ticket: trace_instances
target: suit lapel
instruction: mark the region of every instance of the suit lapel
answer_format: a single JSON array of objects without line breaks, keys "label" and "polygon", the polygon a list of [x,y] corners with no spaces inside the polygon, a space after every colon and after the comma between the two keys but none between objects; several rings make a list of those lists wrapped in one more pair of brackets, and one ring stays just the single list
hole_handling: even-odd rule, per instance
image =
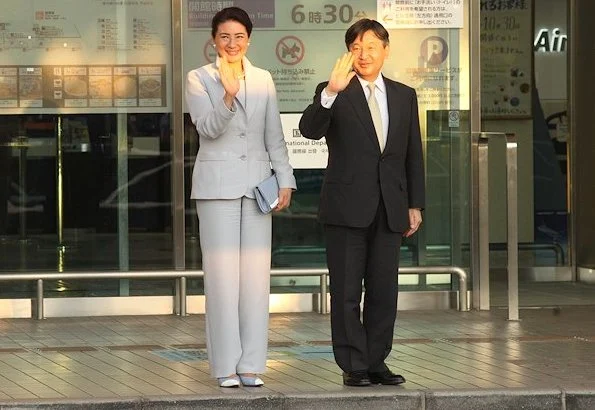
[{"label": "suit lapel", "polygon": [[240,89],[236,97],[237,102],[241,107],[244,111],[247,111],[247,106],[251,105],[248,100],[249,96],[248,91],[246,88],[246,83],[244,80],[240,80]]},{"label": "suit lapel", "polygon": [[363,89],[359,80],[355,75],[345,90],[347,98],[353,106],[360,120],[365,127],[367,136],[374,142],[376,146],[380,149],[378,143],[374,126],[368,105]]},{"label": "suit lapel", "polygon": [[[257,80],[253,79],[254,73],[252,73],[251,79],[245,81],[240,79],[240,89],[235,98],[237,104],[246,114],[247,119],[249,123],[251,117],[254,113],[256,109],[258,95],[254,92],[254,88],[258,86],[253,83]],[[225,91],[221,85],[223,91],[222,96],[223,96]]]},{"label": "suit lapel", "polygon": [[247,119],[247,123],[249,123],[252,116],[255,113],[259,96],[258,90],[266,85],[261,84],[261,77],[257,70],[253,69],[252,65],[246,57],[244,57],[243,64],[244,64],[245,76],[245,80],[240,80],[241,84],[240,92],[238,94],[238,98],[246,114]]},{"label": "suit lapel", "polygon": [[389,150],[392,145],[396,143],[397,136],[396,131],[401,120],[400,116],[402,111],[401,106],[403,102],[393,82],[383,77],[387,94],[387,101],[389,121],[385,151]]},{"label": "suit lapel", "polygon": [[246,79],[244,82],[246,97],[243,101],[247,105],[243,108],[246,110],[247,120],[249,124],[251,118],[255,112],[257,106],[259,95],[256,91],[265,85],[260,84],[260,78],[255,78],[258,74],[252,70],[246,72]]}]

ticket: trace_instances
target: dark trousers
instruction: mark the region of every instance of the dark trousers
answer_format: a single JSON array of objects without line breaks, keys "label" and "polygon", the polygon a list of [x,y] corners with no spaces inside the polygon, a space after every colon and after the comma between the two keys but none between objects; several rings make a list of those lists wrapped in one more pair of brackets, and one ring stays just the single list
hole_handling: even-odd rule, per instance
[{"label": "dark trousers", "polygon": [[[384,362],[392,349],[393,333],[396,316],[397,296],[398,287],[397,274],[402,233],[396,233],[389,230],[387,222],[386,211],[381,199],[374,222],[367,228],[355,228],[333,225],[325,225],[327,254],[327,264],[329,269],[331,302],[331,322],[333,349],[337,364],[344,372],[361,371],[380,372],[388,369]],[[362,292],[362,280],[365,290],[363,313],[363,321],[360,315],[360,307]]]}]

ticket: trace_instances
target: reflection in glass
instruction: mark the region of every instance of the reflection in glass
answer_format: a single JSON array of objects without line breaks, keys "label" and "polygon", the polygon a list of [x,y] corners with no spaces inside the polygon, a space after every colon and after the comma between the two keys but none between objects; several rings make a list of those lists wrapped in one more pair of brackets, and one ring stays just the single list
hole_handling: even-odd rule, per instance
[{"label": "reflection in glass", "polygon": [[[171,164],[170,133],[170,113],[152,114],[30,115],[6,116],[0,128],[0,235],[1,271],[53,271],[116,270],[121,268],[122,228],[127,231],[129,252],[126,263],[130,269],[172,269],[171,208],[170,180]],[[125,147],[127,179],[118,183],[118,132],[126,135]],[[61,125],[62,184],[60,193],[56,181],[57,151],[57,132],[59,121]],[[63,216],[63,250],[59,249],[57,214],[61,205]],[[128,222],[125,227],[118,226],[118,212],[126,212]],[[80,281],[83,289],[96,287],[88,281]],[[99,293],[108,292],[109,287],[102,280]],[[118,117],[124,121],[125,130],[118,130]],[[127,190],[128,202],[122,202],[120,194]],[[59,192],[64,200],[60,203],[56,200]]]}]

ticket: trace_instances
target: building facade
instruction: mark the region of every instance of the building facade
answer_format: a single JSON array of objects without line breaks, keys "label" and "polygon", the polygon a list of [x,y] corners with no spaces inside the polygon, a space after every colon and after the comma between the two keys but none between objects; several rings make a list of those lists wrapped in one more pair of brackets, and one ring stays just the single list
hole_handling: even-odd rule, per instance
[{"label": "building facade", "polygon": [[[344,52],[343,33],[353,22],[362,17],[378,19],[390,30],[391,52],[384,74],[417,89],[427,177],[428,198],[422,231],[402,244],[401,265],[421,269],[398,278],[401,287],[400,308],[449,308],[459,283],[449,272],[426,274],[423,266],[458,267],[469,273],[471,308],[490,308],[506,283],[507,202],[506,145],[493,133],[486,159],[477,153],[480,132],[515,134],[517,145],[517,204],[511,217],[517,216],[519,281],[523,284],[590,282],[595,264],[590,236],[594,228],[593,187],[589,180],[593,150],[593,127],[588,121],[593,86],[587,77],[594,65],[589,39],[592,29],[582,20],[594,6],[583,0],[504,0],[385,1],[243,0],[226,1],[186,0],[6,0],[0,23],[0,275],[50,273],[87,275],[84,279],[44,280],[47,316],[168,313],[177,308],[173,297],[181,282],[159,277],[159,272],[194,272],[201,269],[198,223],[188,187],[199,140],[183,103],[185,76],[189,70],[214,61],[209,20],[219,8],[235,4],[248,10],[255,24],[248,56],[253,64],[269,70],[275,80],[287,146],[298,184],[290,209],[273,217],[273,269],[294,269],[297,274],[273,277],[273,310],[284,311],[315,309],[319,277],[302,274],[308,269],[325,269],[323,234],[316,220],[318,197],[326,163],[326,144],[303,139],[297,127],[301,111],[311,102],[316,84],[327,79],[335,59]],[[30,317],[37,281],[18,279],[0,286],[0,316]],[[202,312],[202,279],[188,278],[188,312]],[[154,271],[155,279],[97,279],[97,273]],[[489,255],[480,255],[479,237],[489,238]],[[488,277],[479,273],[488,258]],[[488,197],[477,196],[483,186]]]}]

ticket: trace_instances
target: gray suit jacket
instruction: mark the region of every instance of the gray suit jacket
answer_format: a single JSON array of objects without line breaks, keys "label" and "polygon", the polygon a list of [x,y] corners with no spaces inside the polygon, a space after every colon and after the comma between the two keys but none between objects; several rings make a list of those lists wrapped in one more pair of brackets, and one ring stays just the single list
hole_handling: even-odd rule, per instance
[{"label": "gray suit jacket", "polygon": [[296,188],[296,182],[289,162],[287,148],[284,139],[273,80],[269,72],[254,66],[244,57],[245,79],[230,111],[223,102],[224,90],[220,80],[217,66],[218,62],[201,67],[191,71],[187,74],[186,100],[190,115],[199,135],[199,148],[193,172],[191,199],[235,199],[244,196],[254,198],[253,190],[256,185],[271,174],[271,165],[276,174],[281,188]]}]

